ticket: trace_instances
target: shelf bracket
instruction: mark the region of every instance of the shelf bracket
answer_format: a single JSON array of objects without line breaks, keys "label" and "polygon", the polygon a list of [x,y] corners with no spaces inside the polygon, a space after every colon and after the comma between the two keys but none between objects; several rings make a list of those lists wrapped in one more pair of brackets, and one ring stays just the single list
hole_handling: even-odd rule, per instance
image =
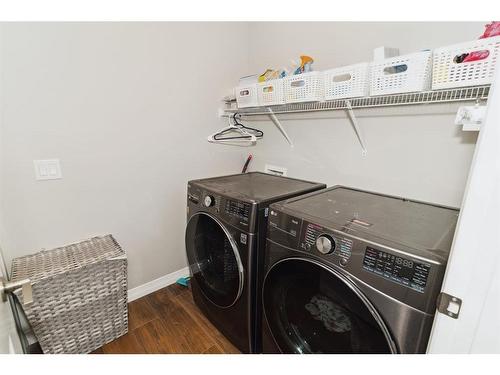
[{"label": "shelf bracket", "polygon": [[292,148],[293,147],[294,147],[293,143],[285,130],[271,108],[267,108],[269,115],[270,118],[275,125],[280,131]]},{"label": "shelf bracket", "polygon": [[347,113],[351,121],[351,123],[358,139],[362,149],[362,156],[366,156],[367,152],[366,145],[365,147],[365,142],[361,133],[361,131],[358,124],[357,119],[352,108],[350,100],[345,100],[345,102]]}]

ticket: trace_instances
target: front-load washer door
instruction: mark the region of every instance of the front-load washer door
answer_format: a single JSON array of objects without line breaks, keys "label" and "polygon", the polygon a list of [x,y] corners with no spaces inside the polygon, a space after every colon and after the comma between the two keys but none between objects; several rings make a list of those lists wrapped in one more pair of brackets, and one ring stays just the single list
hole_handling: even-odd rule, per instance
[{"label": "front-load washer door", "polygon": [[263,303],[266,322],[276,343],[282,352],[287,353],[389,353],[396,351],[385,325],[372,306],[350,281],[334,270],[326,267],[316,261],[302,258],[289,258],[276,263],[266,275],[263,288]]},{"label": "front-load washer door", "polygon": [[236,243],[231,234],[221,221],[206,212],[198,212],[190,218],[187,225],[185,239],[187,255],[191,272],[202,292],[207,299],[219,307],[230,307],[236,302],[242,293],[243,285],[243,268]]}]

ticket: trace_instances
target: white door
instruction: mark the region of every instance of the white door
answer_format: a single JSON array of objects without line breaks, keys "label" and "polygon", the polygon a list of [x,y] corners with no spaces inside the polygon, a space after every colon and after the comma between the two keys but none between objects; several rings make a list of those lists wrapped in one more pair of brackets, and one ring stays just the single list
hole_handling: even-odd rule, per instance
[{"label": "white door", "polygon": [[456,233],[443,286],[443,292],[461,299],[462,303],[458,318],[454,319],[442,314],[436,314],[435,322],[428,350],[431,353],[500,353],[500,271],[500,59],[496,71],[496,77],[489,96],[486,120],[480,133],[468,180]]},{"label": "white door", "polygon": [[[16,327],[14,318],[9,300],[4,302],[0,298],[0,354],[11,353],[22,353],[21,342]],[[3,258],[2,250],[0,247],[0,277],[7,278],[7,270]]]}]

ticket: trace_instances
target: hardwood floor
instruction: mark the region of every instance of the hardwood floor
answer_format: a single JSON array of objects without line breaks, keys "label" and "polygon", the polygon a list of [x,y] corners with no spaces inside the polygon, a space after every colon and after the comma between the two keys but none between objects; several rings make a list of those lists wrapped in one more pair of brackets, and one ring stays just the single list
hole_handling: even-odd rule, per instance
[{"label": "hardwood floor", "polygon": [[197,353],[216,354],[227,354],[240,353],[203,315],[193,302],[190,289],[175,284],[129,303],[129,333],[95,351],[94,354],[141,354],[180,353],[193,354]]}]

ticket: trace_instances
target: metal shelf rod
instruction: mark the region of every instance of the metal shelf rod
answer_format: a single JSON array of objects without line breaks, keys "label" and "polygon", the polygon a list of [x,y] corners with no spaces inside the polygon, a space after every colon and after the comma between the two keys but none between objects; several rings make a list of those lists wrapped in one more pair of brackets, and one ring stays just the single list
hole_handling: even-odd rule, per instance
[{"label": "metal shelf rod", "polygon": [[425,104],[442,103],[469,101],[476,101],[487,100],[490,88],[490,85],[461,88],[429,91],[415,93],[397,94],[370,97],[339,99],[321,102],[297,103],[265,107],[242,108],[238,109],[223,109],[227,113],[233,113],[237,112],[242,115],[248,116],[261,115],[269,115],[268,107],[275,114],[296,113],[335,110],[344,110],[349,109],[348,101],[351,109],[395,106]]}]

